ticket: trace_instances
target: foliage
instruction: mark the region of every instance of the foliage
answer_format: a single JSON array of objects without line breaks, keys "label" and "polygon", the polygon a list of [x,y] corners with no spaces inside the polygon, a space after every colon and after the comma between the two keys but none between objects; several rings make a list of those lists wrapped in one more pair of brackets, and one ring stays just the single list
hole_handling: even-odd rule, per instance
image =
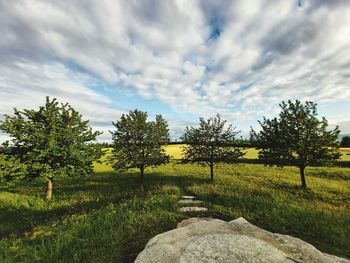
[{"label": "foliage", "polygon": [[239,140],[238,138],[235,143],[235,144],[237,147],[248,148],[253,147],[252,142],[251,143],[250,139],[243,139],[241,136]]},{"label": "foliage", "polygon": [[11,181],[23,179],[25,176],[27,172],[26,170],[26,166],[19,161],[16,157],[10,156],[0,153],[0,182],[5,182],[7,183]]},{"label": "foliage", "polygon": [[116,170],[134,168],[138,168],[140,171],[141,180],[143,181],[144,169],[149,166],[155,166],[169,162],[169,157],[165,152],[164,147],[169,141],[169,131],[167,121],[163,119],[161,115],[157,115],[155,121],[147,121],[148,116],[147,113],[137,110],[128,112],[130,114],[123,114],[119,120],[113,124],[117,130],[112,132],[113,148],[112,155],[110,159],[113,164],[113,166]]},{"label": "foliage", "polygon": [[232,124],[226,127],[227,120],[221,120],[221,116],[218,114],[214,117],[212,117],[207,120],[200,118],[199,128],[187,127],[184,134],[181,139],[186,145],[184,148],[184,156],[182,162],[187,163],[187,162],[196,163],[210,166],[210,171],[211,179],[213,182],[214,176],[214,172],[213,170],[214,164],[221,163],[232,163],[237,161],[244,154],[239,148],[235,146],[235,136],[239,133],[233,130]]},{"label": "foliage", "polygon": [[341,141],[340,146],[343,147],[350,147],[350,136],[344,136]]},{"label": "foliage", "polygon": [[82,116],[68,104],[59,104],[56,99],[51,100],[47,96],[45,105],[40,107],[39,110],[27,109],[20,111],[14,108],[14,116],[4,115],[4,119],[0,124],[0,129],[12,137],[11,155],[19,159],[22,164],[26,165],[28,172],[26,177],[32,179],[38,177],[46,177],[51,184],[53,178],[59,176],[71,176],[83,174],[89,174],[93,172],[93,161],[99,158],[101,154],[101,150],[88,143],[95,141],[100,132],[92,130],[88,125],[88,121],[82,120]]},{"label": "foliage", "polygon": [[97,142],[99,143],[95,143],[93,144],[97,147],[104,148],[110,148],[111,146],[111,144],[107,142]]},{"label": "foliage", "polygon": [[331,163],[339,158],[337,137],[339,133],[338,127],[331,131],[327,131],[328,123],[324,116],[321,121],[317,117],[316,103],[307,101],[303,104],[297,100],[293,102],[289,100],[287,103],[283,102],[280,104],[281,110],[278,118],[269,119],[265,118],[258,123],[261,125],[261,131],[257,132],[252,129],[251,134],[251,140],[259,151],[259,159],[263,160],[266,164],[283,166],[284,165],[294,165],[300,168],[302,187],[306,187],[304,172],[305,167],[311,164],[316,164]]}]

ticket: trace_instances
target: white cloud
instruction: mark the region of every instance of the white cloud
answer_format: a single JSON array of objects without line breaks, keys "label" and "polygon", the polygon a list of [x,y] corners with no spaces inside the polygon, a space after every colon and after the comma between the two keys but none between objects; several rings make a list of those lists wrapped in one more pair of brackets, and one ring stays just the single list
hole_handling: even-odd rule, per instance
[{"label": "white cloud", "polygon": [[[130,89],[149,99],[157,99],[171,106],[174,111],[207,117],[219,112],[231,121],[253,119],[275,110],[278,102],[288,99],[312,100],[322,102],[350,101],[350,10],[350,3],[346,1],[305,0],[300,8],[295,0],[239,0],[235,1],[225,0],[209,1],[191,0],[163,1],[159,0],[135,1],[124,0],[78,1],[0,1],[0,29],[3,33],[0,42],[0,64],[1,102],[0,111],[4,114],[12,105],[37,105],[37,101],[29,98],[41,98],[45,95],[52,94],[74,103],[95,123],[112,121],[120,112],[112,107],[113,102],[88,88],[87,82],[95,78],[88,73],[97,75],[107,82]],[[73,63],[90,73],[69,70],[66,63]]]},{"label": "white cloud", "polygon": [[[82,73],[73,72],[60,63],[50,64],[36,64],[26,61],[22,61],[11,64],[0,64],[0,71],[2,75],[0,79],[0,99],[1,97],[0,110],[0,114],[12,114],[14,106],[19,109],[28,108],[37,108],[44,103],[45,96],[49,96],[56,98],[63,103],[69,102],[76,110],[83,114],[83,118],[91,120],[91,125],[96,129],[98,125],[109,126],[112,120],[118,119],[123,112],[112,107],[109,98],[103,96],[87,87],[89,82],[94,81],[90,76]],[[2,135],[0,141],[8,137]]]},{"label": "white cloud", "polygon": [[329,123],[330,128],[335,128],[335,126],[339,126],[340,130],[340,134],[346,134],[350,133],[350,120],[349,118],[345,118],[343,119],[333,119],[329,120],[328,125]]}]

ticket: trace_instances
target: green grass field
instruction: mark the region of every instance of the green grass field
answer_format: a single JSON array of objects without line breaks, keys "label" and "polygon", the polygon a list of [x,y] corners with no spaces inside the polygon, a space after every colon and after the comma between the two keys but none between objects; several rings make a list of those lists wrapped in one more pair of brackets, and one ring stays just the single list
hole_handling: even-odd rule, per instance
[{"label": "green grass field", "polygon": [[[252,223],[270,231],[293,235],[311,243],[322,251],[350,258],[350,168],[324,167],[311,167],[306,169],[306,179],[309,187],[306,191],[299,187],[300,181],[297,168],[291,167],[279,168],[253,164],[218,165],[215,170],[215,181],[212,185],[209,181],[209,168],[196,165],[182,165],[172,162],[166,165],[146,169],[144,185],[140,184],[137,170],[116,174],[107,163],[95,164],[96,174],[88,177],[54,180],[54,199],[48,202],[43,199],[45,184],[39,180],[30,182],[23,182],[15,186],[0,188],[0,262],[132,262],[150,238],[157,234],[174,228],[185,216],[177,211],[176,203],[182,193],[194,194],[207,203],[209,211],[203,215],[229,220],[242,216]],[[181,153],[178,146],[171,145],[166,150],[177,159]],[[250,157],[257,153],[248,149]]]}]

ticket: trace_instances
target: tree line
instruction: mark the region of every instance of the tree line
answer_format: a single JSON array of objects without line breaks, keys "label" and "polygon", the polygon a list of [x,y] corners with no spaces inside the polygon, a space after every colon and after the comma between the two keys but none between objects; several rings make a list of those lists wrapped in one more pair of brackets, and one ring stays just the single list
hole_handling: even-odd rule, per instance
[{"label": "tree line", "polygon": [[[211,181],[214,181],[214,166],[219,163],[235,163],[246,154],[242,147],[254,145],[259,151],[259,158],[264,164],[281,166],[292,165],[299,167],[302,187],[307,187],[304,169],[311,164],[333,163],[341,156],[338,151],[339,145],[337,138],[340,129],[327,130],[328,124],[326,118],[317,118],[317,103],[309,102],[289,101],[280,103],[281,110],[279,116],[272,119],[263,118],[259,123],[262,130],[256,131],[251,129],[249,142],[238,138],[239,131],[225,120],[218,114],[208,119],[200,118],[198,127],[186,127],[181,140],[185,145],[183,149],[184,156],[180,163],[196,163],[209,167]],[[88,120],[84,120],[82,116],[67,103],[60,103],[55,99],[47,97],[45,104],[37,110],[31,109],[17,110],[15,107],[13,115],[4,115],[0,125],[0,130],[11,137],[11,142],[4,142],[0,149],[0,181],[8,181],[26,179],[44,178],[47,183],[46,198],[51,200],[54,178],[93,174],[93,162],[99,160],[103,154],[102,150],[103,144],[96,144],[96,139],[102,132],[92,130]],[[145,168],[151,166],[155,166],[167,163],[170,159],[164,148],[170,141],[168,123],[161,115],[157,115],[153,121],[149,121],[147,112],[135,110],[123,115],[116,121],[112,123],[115,129],[110,132],[112,136],[112,153],[109,160],[116,171],[132,168],[139,169],[141,182],[143,181]]]}]

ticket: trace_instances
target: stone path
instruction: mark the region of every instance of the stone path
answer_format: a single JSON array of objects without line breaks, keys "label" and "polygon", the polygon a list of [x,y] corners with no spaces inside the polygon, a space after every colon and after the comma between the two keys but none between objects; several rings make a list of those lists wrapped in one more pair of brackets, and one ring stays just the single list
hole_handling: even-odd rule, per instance
[{"label": "stone path", "polygon": [[179,211],[184,212],[201,212],[209,210],[204,206],[204,202],[200,200],[197,200],[195,196],[185,195],[184,194],[178,202],[179,207]]}]

